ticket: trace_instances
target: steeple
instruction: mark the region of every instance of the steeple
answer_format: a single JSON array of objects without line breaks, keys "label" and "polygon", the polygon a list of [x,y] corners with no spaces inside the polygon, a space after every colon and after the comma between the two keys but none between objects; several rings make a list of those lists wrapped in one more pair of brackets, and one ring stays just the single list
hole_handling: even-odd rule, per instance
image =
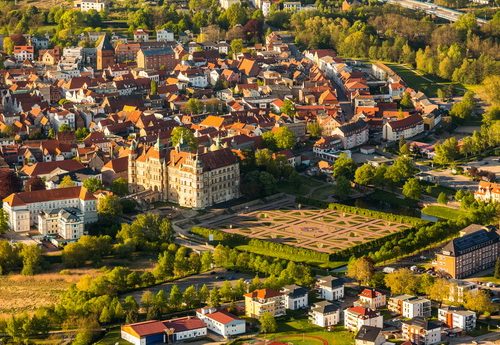
[{"label": "steeple", "polygon": [[160,140],[160,134],[158,133],[157,139],[155,144],[154,146],[155,150],[160,151],[162,147]]}]

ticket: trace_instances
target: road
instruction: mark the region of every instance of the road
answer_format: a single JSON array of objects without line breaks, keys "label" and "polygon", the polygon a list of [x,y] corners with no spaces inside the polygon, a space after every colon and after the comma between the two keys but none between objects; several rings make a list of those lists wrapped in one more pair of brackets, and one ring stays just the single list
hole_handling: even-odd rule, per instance
[{"label": "road", "polygon": [[123,297],[132,295],[138,302],[145,291],[150,291],[156,294],[159,290],[164,290],[168,297],[168,295],[172,286],[177,285],[182,292],[188,287],[192,285],[198,288],[205,284],[209,289],[215,286],[220,287],[225,281],[229,281],[233,284],[240,279],[253,279],[251,275],[243,273],[228,272],[223,269],[214,269],[212,275],[208,272],[195,275],[184,278],[171,282],[161,284],[156,286],[150,287],[124,294]]},{"label": "road", "polygon": [[[465,13],[459,11],[440,6],[434,5],[436,4],[410,0],[388,0],[389,3],[398,4],[406,8],[422,10],[429,14],[454,22],[458,20],[460,16]],[[488,21],[478,18],[477,21],[478,25],[483,25]]]},{"label": "road", "polygon": [[498,330],[476,337],[470,337],[470,336],[455,338],[448,338],[449,344],[452,345],[474,345],[478,344],[485,345],[496,345],[500,344],[500,331]]}]

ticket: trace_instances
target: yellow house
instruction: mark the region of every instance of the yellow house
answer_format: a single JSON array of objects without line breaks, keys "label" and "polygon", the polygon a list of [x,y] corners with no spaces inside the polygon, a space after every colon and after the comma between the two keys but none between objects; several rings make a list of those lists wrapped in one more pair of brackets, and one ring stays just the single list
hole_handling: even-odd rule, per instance
[{"label": "yellow house", "polygon": [[245,310],[246,316],[250,317],[259,318],[263,313],[268,312],[275,316],[280,316],[285,314],[285,296],[279,292],[274,290],[268,289],[259,289],[244,295],[245,301]]}]

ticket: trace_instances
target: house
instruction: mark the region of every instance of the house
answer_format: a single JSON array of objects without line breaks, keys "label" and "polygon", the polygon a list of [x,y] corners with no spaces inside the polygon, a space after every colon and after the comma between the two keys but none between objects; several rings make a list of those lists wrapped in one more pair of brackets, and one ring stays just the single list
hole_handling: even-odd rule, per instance
[{"label": "house", "polygon": [[21,46],[14,46],[13,50],[13,54],[16,61],[19,62],[23,62],[27,60],[29,61],[33,61],[34,59],[34,47],[30,45],[23,45]]},{"label": "house", "polygon": [[73,3],[75,7],[80,9],[82,12],[86,12],[92,10],[99,11],[97,12],[104,11],[106,7],[105,1],[101,0],[77,0]]},{"label": "house", "polygon": [[319,292],[319,298],[329,300],[327,301],[341,300],[344,296],[344,283],[342,279],[331,276],[325,276],[317,279],[316,286]]},{"label": "house", "polygon": [[360,146],[368,142],[369,136],[369,126],[364,120],[358,119],[357,121],[345,124],[336,128],[332,131],[332,135],[336,135],[341,138],[344,149],[350,149],[354,147]]},{"label": "house", "polygon": [[340,322],[340,307],[337,303],[333,303],[328,301],[320,301],[315,303],[311,308],[308,314],[310,320],[312,324],[322,327],[330,327],[336,325]]},{"label": "house", "polygon": [[480,181],[477,190],[474,194],[475,199],[480,201],[487,202],[493,202],[500,203],[500,184],[498,183],[488,182],[484,181]]},{"label": "house", "polygon": [[355,345],[381,345],[385,342],[385,338],[382,332],[382,329],[377,327],[367,326],[363,325],[358,332],[355,337]]},{"label": "house", "polygon": [[263,313],[268,312],[275,316],[280,316],[285,315],[285,296],[281,293],[277,291],[270,289],[261,289],[250,292],[244,295],[245,301],[245,314],[249,317],[254,317],[259,318]]},{"label": "house", "polygon": [[431,301],[425,298],[417,297],[403,301],[402,307],[402,316],[406,318],[425,317],[431,317]]},{"label": "house", "polygon": [[139,29],[136,29],[133,34],[134,40],[136,42],[145,42],[149,40],[149,33],[143,29]]},{"label": "house", "polygon": [[388,310],[399,315],[403,315],[403,302],[413,298],[417,298],[415,296],[411,295],[404,294],[404,295],[395,296],[390,298],[388,302]]},{"label": "house", "polygon": [[156,38],[158,42],[170,42],[174,41],[174,33],[164,29],[161,29],[156,31]]},{"label": "house", "polygon": [[283,287],[280,291],[284,296],[285,300],[285,309],[295,310],[304,308],[308,307],[308,291],[306,288],[296,285],[288,285]]},{"label": "house", "polygon": [[246,324],[244,320],[240,319],[229,313],[223,310],[218,311],[214,308],[210,308],[206,307],[197,310],[196,314],[198,318],[204,322],[209,330],[226,338],[232,336],[240,334],[244,334],[246,331]]},{"label": "house", "polygon": [[448,242],[436,256],[435,264],[434,265],[435,269],[447,273],[453,278],[461,279],[469,276],[473,274],[490,268],[494,266],[497,259],[500,255],[500,236],[497,230],[494,226],[484,226],[473,224],[461,230],[460,236]]},{"label": "house", "polygon": [[376,309],[382,307],[386,305],[386,296],[385,294],[374,289],[370,289],[366,288],[358,295],[359,298],[357,304],[363,306],[373,309]]},{"label": "house", "polygon": [[403,338],[410,341],[416,345],[429,345],[436,344],[441,342],[441,327],[440,323],[434,322],[421,317],[417,317],[407,321],[402,321],[402,334]]},{"label": "house", "polygon": [[40,225],[38,216],[41,211],[50,212],[54,210],[58,210],[72,208],[78,209],[85,224],[93,223],[97,221],[97,198],[84,187],[70,187],[68,188],[61,188],[49,190],[42,190],[14,193],[3,199],[3,208],[9,217],[9,228],[17,232],[23,232],[28,231],[33,227],[37,227]]},{"label": "house", "polygon": [[121,327],[121,338],[135,345],[146,345],[164,343],[172,343],[195,339],[206,336],[207,334],[207,327],[203,321],[195,317],[185,317],[176,319],[161,321],[153,320],[137,323],[125,325]]},{"label": "house", "polygon": [[406,139],[416,136],[424,131],[424,122],[422,116],[418,114],[414,114],[416,115],[411,115],[399,120],[391,121],[387,122],[383,127],[383,139],[389,141],[397,141],[403,138]]},{"label": "house", "polygon": [[464,331],[468,332],[474,330],[476,326],[476,313],[472,311],[465,310],[454,307],[444,306],[438,309],[438,320],[445,324],[451,329],[455,328],[459,328]]},{"label": "house", "polygon": [[117,158],[109,161],[103,166],[101,170],[103,183],[107,185],[112,185],[113,181],[119,178],[123,178],[127,180],[128,178],[128,156]]},{"label": "house", "polygon": [[378,312],[369,308],[358,306],[354,306],[356,307],[351,307],[344,310],[344,327],[349,330],[356,332],[360,330],[362,326],[371,326],[381,328],[383,328],[383,316]]},{"label": "house", "polygon": [[170,47],[166,47],[162,48],[154,48],[140,49],[137,53],[137,64],[138,68],[149,70],[158,70],[163,69],[169,71],[173,70],[177,63],[174,52]]}]

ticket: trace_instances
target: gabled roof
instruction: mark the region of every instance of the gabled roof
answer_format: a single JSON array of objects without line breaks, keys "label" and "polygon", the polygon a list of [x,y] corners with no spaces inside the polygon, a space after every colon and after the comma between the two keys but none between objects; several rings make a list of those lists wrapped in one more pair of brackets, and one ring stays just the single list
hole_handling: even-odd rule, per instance
[{"label": "gabled roof", "polygon": [[375,341],[382,331],[382,329],[380,328],[371,326],[363,325],[358,332],[355,338],[357,340],[371,342],[375,342]]},{"label": "gabled roof", "polygon": [[280,296],[283,294],[275,290],[269,289],[258,289],[244,295],[245,297],[249,297],[255,299],[255,298],[262,299],[266,299]]},{"label": "gabled roof", "polygon": [[47,162],[40,162],[30,166],[24,166],[21,170],[22,172],[31,177],[36,176],[48,174],[57,169],[60,169],[69,172],[80,170],[85,168],[80,162],[70,159],[72,160],[67,160]]},{"label": "gabled roof", "polygon": [[82,200],[96,200],[95,196],[91,193],[84,187],[70,187],[66,188],[60,188],[48,190],[41,190],[26,192],[14,193],[2,200],[7,203],[12,207],[15,206],[20,206],[28,204],[49,201],[70,199],[74,199],[78,198]]}]

